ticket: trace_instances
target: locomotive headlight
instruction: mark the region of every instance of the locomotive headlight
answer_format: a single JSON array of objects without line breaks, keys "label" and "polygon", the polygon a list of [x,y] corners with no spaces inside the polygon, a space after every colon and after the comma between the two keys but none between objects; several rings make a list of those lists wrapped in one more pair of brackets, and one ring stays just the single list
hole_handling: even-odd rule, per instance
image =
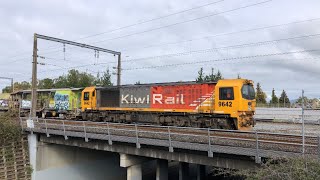
[{"label": "locomotive headlight", "polygon": [[251,111],[252,109],[252,102],[248,102],[248,110]]}]

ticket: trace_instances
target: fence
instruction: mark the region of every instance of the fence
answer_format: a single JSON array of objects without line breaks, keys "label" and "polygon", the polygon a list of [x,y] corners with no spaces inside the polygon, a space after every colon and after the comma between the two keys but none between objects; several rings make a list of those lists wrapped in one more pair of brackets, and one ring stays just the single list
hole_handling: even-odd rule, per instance
[{"label": "fence", "polygon": [[70,137],[84,138],[85,142],[92,140],[102,140],[111,145],[115,142],[122,142],[135,144],[137,148],[143,148],[142,145],[146,145],[158,147],[166,147],[169,152],[174,152],[175,148],[207,152],[209,157],[213,157],[213,153],[218,153],[240,155],[251,156],[255,157],[256,162],[260,162],[261,157],[298,156],[305,155],[320,159],[320,140],[319,136],[305,136],[303,144],[302,136],[298,135],[249,131],[242,131],[224,130],[182,127],[175,127],[157,126],[134,124],[108,123],[88,122],[70,121],[58,120],[38,119],[34,121],[21,118],[21,125],[23,130],[33,133],[42,133],[49,137],[52,135],[58,135],[63,136],[66,140]]}]

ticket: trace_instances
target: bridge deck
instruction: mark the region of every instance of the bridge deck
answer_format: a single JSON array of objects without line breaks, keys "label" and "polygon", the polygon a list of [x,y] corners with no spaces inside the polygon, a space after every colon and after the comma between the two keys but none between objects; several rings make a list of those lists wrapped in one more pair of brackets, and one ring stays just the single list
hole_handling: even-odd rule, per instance
[{"label": "bridge deck", "polygon": [[[170,152],[174,152],[175,149],[190,150],[197,152],[206,152],[208,157],[212,157],[214,153],[254,157],[258,163],[261,157],[265,158],[274,157],[284,157],[301,156],[303,147],[302,142],[302,136],[296,135],[248,131],[244,132],[227,130],[201,129],[199,128],[154,126],[135,124],[107,123],[88,122],[42,119],[38,119],[34,121],[21,118],[21,124],[24,131],[45,134],[49,137],[51,135],[55,135],[62,136],[66,139],[73,137],[80,138],[84,138],[87,143],[89,140],[96,140],[105,141],[110,145],[116,142],[123,143],[134,144],[137,149],[153,146],[154,147],[165,148]],[[320,159],[320,138],[316,136],[305,136],[305,155]]]}]

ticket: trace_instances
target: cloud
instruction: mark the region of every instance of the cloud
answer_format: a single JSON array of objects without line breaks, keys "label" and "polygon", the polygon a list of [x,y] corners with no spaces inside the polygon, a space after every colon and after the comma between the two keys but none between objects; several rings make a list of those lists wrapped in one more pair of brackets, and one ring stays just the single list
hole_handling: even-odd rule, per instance
[{"label": "cloud", "polygon": [[[80,42],[89,43],[105,40],[105,42],[93,44],[106,48],[123,52],[123,60],[127,60],[146,57],[153,57],[161,55],[205,49],[254,42],[278,39],[320,33],[318,29],[320,21],[306,23],[243,33],[228,35],[217,35],[241,30],[278,24],[319,17],[318,9],[320,2],[315,1],[306,3],[297,1],[293,2],[289,0],[275,1],[258,6],[210,17],[195,21],[113,40],[110,39],[164,26],[214,13],[225,11],[259,1],[255,0],[248,1],[241,0],[239,1],[227,1],[181,14],[143,24],[80,40]],[[179,11],[211,2],[207,0],[200,3],[196,1],[186,0],[165,1],[161,0],[149,1],[145,0],[133,1],[120,0],[115,3],[111,1],[96,1],[50,0],[45,1],[33,0],[29,1],[0,1],[0,38],[2,42],[0,46],[0,76],[12,76],[17,80],[31,80],[31,61],[33,37],[34,32],[51,36],[74,40],[93,34],[109,31],[116,28]],[[268,94],[274,87],[279,93],[283,89],[288,90],[289,97],[298,97],[302,88],[311,91],[320,88],[318,81],[320,64],[318,58],[320,51],[279,56],[261,57],[246,59],[239,59],[198,64],[193,62],[199,61],[277,53],[309,49],[316,49],[320,47],[320,37],[311,38],[243,48],[238,48],[200,53],[192,53],[185,55],[148,59],[129,63],[123,63],[123,68],[131,68],[155,66],[182,63],[190,63],[190,65],[155,68],[149,68],[123,71],[123,83],[134,83],[140,80],[144,83],[153,82],[162,82],[186,80],[194,80],[198,70],[203,66],[208,73],[212,67],[220,70],[226,78],[236,78],[238,73],[244,78],[248,78],[261,83],[262,87]],[[49,71],[60,67],[69,67],[96,62],[112,62],[104,65],[82,67],[78,70],[93,72],[102,71],[115,66],[115,57],[101,53],[100,58],[96,60],[92,51],[67,46],[64,54],[63,46],[56,43],[39,40],[39,54],[56,59],[38,60],[56,65],[52,66],[39,66],[39,71],[47,71],[39,74],[39,78],[50,77],[56,77],[68,71],[67,70]],[[145,48],[150,45],[165,44],[169,42],[182,42]],[[0,88],[10,84],[1,80]],[[320,96],[316,92],[312,96]]]}]

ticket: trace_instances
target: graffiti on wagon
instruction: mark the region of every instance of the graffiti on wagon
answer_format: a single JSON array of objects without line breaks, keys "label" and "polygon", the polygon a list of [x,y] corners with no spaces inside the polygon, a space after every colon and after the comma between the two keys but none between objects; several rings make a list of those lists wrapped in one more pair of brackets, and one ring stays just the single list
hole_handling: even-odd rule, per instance
[{"label": "graffiti on wagon", "polygon": [[55,104],[54,108],[57,110],[68,110],[70,105],[69,102],[69,95],[63,94],[55,94],[54,99]]}]

